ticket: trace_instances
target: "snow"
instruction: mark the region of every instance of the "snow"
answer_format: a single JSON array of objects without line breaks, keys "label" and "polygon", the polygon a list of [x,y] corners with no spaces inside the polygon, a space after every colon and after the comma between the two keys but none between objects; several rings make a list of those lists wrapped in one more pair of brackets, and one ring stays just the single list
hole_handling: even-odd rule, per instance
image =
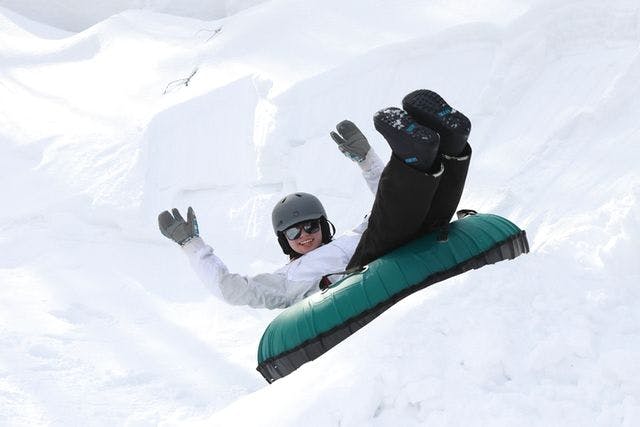
[{"label": "snow", "polygon": [[99,1],[92,3],[89,8],[84,0],[53,0],[47,1],[1,0],[0,5],[31,19],[56,27],[75,32],[81,31],[115,14],[131,9],[135,9],[181,16],[198,18],[204,20],[220,19],[261,3],[266,0],[183,0],[176,2],[165,0],[119,0]]},{"label": "snow", "polygon": [[[110,1],[87,8],[76,1],[1,0],[0,5],[0,295],[0,425],[445,425],[640,425],[640,220],[639,125],[640,97],[640,5],[634,0],[549,2],[544,0],[440,1],[328,1],[316,4],[288,0],[211,2]],[[321,358],[269,386],[255,369],[257,345],[263,330],[278,312],[230,306],[215,299],[196,278],[180,250],[157,231],[156,216],[165,208],[194,206],[203,236],[233,271],[249,274],[270,271],[286,262],[271,231],[270,210],[279,197],[295,190],[318,194],[339,231],[356,225],[373,200],[356,166],[342,156],[327,133],[345,117],[359,125],[383,159],[391,150],[373,128],[372,114],[383,107],[398,106],[403,95],[416,88],[432,88],[472,119],[473,160],[461,207],[504,215],[528,231],[531,254],[457,277],[410,296]],[[174,81],[191,76],[188,87]]]}]

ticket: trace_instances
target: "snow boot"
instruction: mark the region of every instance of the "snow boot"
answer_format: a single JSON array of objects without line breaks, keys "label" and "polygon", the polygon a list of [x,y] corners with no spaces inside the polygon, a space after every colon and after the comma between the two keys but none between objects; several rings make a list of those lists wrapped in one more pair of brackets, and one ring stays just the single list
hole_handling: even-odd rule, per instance
[{"label": "snow boot", "polygon": [[471,128],[471,124],[468,118],[458,111],[449,106],[440,95],[432,91],[423,89],[417,90],[405,96],[402,102],[403,109],[413,117],[417,122],[434,130],[440,134],[440,153],[449,156],[457,156],[462,152],[466,145]]},{"label": "snow boot", "polygon": [[439,135],[434,131],[418,123],[402,109],[390,107],[379,111],[374,116],[374,125],[377,131],[383,135],[389,144],[395,156],[409,166],[422,172],[429,172],[432,168],[438,152],[439,142]]}]

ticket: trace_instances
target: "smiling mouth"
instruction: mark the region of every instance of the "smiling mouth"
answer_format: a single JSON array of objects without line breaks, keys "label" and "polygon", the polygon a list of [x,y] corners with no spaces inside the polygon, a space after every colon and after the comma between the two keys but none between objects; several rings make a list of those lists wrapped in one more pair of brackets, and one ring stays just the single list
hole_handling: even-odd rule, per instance
[{"label": "smiling mouth", "polygon": [[313,242],[315,240],[312,238],[308,239],[307,239],[299,242],[300,245],[307,245]]}]

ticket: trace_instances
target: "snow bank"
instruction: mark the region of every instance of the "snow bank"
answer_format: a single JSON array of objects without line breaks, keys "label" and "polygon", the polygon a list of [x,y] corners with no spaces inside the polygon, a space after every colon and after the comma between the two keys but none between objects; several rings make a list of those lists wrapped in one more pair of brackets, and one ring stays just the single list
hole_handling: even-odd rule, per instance
[{"label": "snow bank", "polygon": [[127,10],[142,10],[179,16],[199,18],[205,20],[220,19],[264,2],[266,0],[183,0],[176,2],[165,0],[112,0],[89,3],[81,0],[54,0],[50,1],[36,0],[1,0],[0,5],[31,19],[68,31],[78,32],[84,30],[97,23],[111,16]]},{"label": "snow bank", "polygon": [[[640,420],[640,330],[637,256],[640,246],[638,143],[640,10],[635,1],[562,3],[496,0],[475,6],[465,2],[399,2],[391,10],[383,0],[342,3],[334,0],[313,6],[290,0],[275,0],[229,15],[257,1],[217,3],[204,15],[205,2],[183,2],[177,11],[166,2],[112,2],[84,11],[72,2],[0,2],[0,192],[4,202],[0,223],[0,425],[214,424],[295,425],[461,425],[636,425]],[[214,299],[197,280],[179,250],[159,234],[155,221],[160,209],[195,207],[203,236],[234,271],[249,274],[275,269],[285,261],[272,234],[269,213],[278,197],[295,190],[317,193],[339,231],[357,224],[373,200],[355,166],[341,156],[327,133],[345,117],[359,124],[382,158],[390,151],[371,126],[373,111],[399,102],[405,93],[421,86],[434,89],[471,118],[474,156],[461,206],[504,215],[528,230],[532,254],[455,278],[408,298],[332,351],[269,387],[254,369],[258,339],[275,312],[228,306]],[[97,22],[122,9],[145,6],[148,10],[128,11]]]}]

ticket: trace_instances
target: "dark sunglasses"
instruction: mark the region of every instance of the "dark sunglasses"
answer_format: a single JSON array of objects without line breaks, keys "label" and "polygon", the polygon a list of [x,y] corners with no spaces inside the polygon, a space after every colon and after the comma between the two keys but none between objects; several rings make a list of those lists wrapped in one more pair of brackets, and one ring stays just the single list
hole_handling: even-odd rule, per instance
[{"label": "dark sunglasses", "polygon": [[298,239],[301,235],[303,230],[308,234],[312,234],[316,232],[320,229],[320,224],[319,220],[312,220],[301,223],[295,225],[285,230],[284,234],[287,239],[292,241]]}]

